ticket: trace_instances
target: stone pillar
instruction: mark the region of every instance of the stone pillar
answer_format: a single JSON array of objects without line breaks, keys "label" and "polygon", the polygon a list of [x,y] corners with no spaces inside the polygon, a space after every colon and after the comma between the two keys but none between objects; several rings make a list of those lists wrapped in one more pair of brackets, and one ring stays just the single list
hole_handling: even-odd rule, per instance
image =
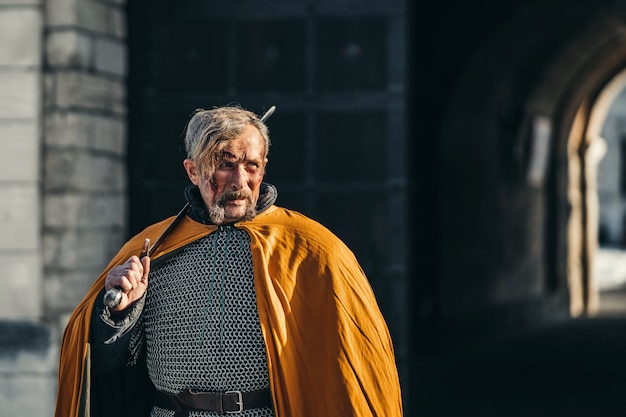
[{"label": "stone pillar", "polygon": [[40,290],[41,285],[39,183],[40,128],[39,124],[41,103],[40,97],[41,39],[42,32],[40,7],[37,3],[17,0],[0,1],[0,229],[0,276],[2,280],[2,290],[0,294],[0,319],[36,319],[41,315]]},{"label": "stone pillar", "polygon": [[40,164],[41,142],[41,87],[43,18],[41,0],[0,0],[0,231],[0,362],[0,413],[3,417],[20,416],[51,416],[56,382],[55,376],[57,363],[56,354],[49,327],[43,322],[42,287]]},{"label": "stone pillar", "polygon": [[2,284],[0,295],[0,416],[5,417],[17,416],[50,417],[54,412],[60,339],[69,315],[125,238],[126,230],[126,77],[127,73],[125,7],[123,0],[0,0],[0,228],[0,277]]},{"label": "stone pillar", "polygon": [[125,238],[126,228],[126,87],[127,61],[125,14],[123,1],[71,0],[47,0],[45,9],[47,38],[45,46],[46,68],[45,74],[43,190],[43,227],[45,311],[56,319],[57,330],[63,329],[70,314]]},{"label": "stone pillar", "polygon": [[126,231],[126,90],[127,56],[125,14],[123,1],[72,0],[46,0],[45,9],[46,21],[43,128],[43,261],[45,298],[44,310],[53,321],[57,347],[70,314],[124,240]]}]

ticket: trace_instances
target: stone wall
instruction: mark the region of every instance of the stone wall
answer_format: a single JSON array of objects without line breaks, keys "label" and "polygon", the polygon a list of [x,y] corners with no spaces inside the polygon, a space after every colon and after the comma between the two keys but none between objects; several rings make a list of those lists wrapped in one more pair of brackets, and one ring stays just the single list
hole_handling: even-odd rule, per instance
[{"label": "stone wall", "polygon": [[[56,365],[55,350],[51,343],[49,328],[42,321],[42,287],[40,166],[41,132],[41,90],[43,17],[40,2],[31,0],[1,0],[0,5],[0,229],[0,277],[2,281],[0,293],[0,414],[4,417],[23,415],[50,416],[54,391],[52,370]],[[33,401],[32,394],[37,393],[37,401]]]},{"label": "stone wall", "polygon": [[126,181],[125,155],[126,141],[126,90],[125,79],[127,71],[125,13],[121,2],[74,0],[48,0],[46,4],[46,25],[47,35],[45,47],[46,64],[44,94],[43,193],[43,247],[46,297],[43,308],[50,314],[59,318],[57,325],[63,329],[67,316],[81,299],[95,278],[117,249],[125,236],[126,207],[125,203]]},{"label": "stone wall", "polygon": [[0,0],[0,228],[0,277],[3,281],[0,293],[0,417],[27,416],[41,417],[54,415],[59,342],[68,317],[125,237],[126,229],[126,77],[127,71],[125,6],[123,0]]},{"label": "stone wall", "polygon": [[39,224],[40,215],[39,192],[40,176],[39,169],[40,135],[39,122],[41,105],[40,86],[42,18],[38,4],[16,1],[0,1],[0,224],[0,275],[3,280],[3,289],[0,293],[0,319],[33,319],[41,315],[40,294],[41,270]]}]

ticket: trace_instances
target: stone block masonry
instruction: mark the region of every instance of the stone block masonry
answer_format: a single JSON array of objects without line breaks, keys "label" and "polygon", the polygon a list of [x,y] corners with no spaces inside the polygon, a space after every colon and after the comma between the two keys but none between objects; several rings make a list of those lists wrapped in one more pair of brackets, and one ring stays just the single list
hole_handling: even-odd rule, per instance
[{"label": "stone block masonry", "polygon": [[52,417],[54,413],[59,346],[62,333],[71,312],[126,236],[126,90],[127,60],[125,0],[0,0],[0,226],[4,232],[0,237],[0,275],[3,289],[0,293],[0,416]]},{"label": "stone block masonry", "polygon": [[42,277],[41,260],[40,209],[41,205],[40,186],[40,158],[41,130],[39,124],[41,113],[41,35],[43,31],[41,10],[38,4],[20,2],[10,3],[5,1],[0,6],[0,156],[0,226],[3,231],[0,241],[0,258],[9,260],[3,265],[13,273],[2,275],[3,289],[2,298],[13,302],[0,304],[0,319],[8,317],[32,320],[39,318],[42,313],[40,300],[21,303],[22,308],[15,309],[16,300],[24,297],[23,289],[40,289]]},{"label": "stone block masonry", "polygon": [[[44,315],[42,288],[43,279],[41,221],[41,138],[42,94],[41,85],[43,66],[41,61],[42,53],[43,16],[40,1],[2,0],[0,4],[0,228],[4,231],[0,236],[0,276],[2,288],[0,292],[0,415],[8,417],[22,415],[51,416],[56,384],[54,377],[57,365],[56,350],[50,324],[40,320]],[[32,392],[37,392],[37,402],[32,399]]]},{"label": "stone block masonry", "polygon": [[[44,128],[43,159],[43,243],[45,280],[44,287],[63,295],[64,278],[68,285],[76,285],[76,280],[83,279],[82,290],[88,287],[124,240],[126,229],[126,98],[126,76],[127,72],[125,12],[123,2],[90,0],[46,0],[44,7],[46,18],[45,69],[43,124]],[[80,300],[85,293],[72,292],[70,299],[45,302],[44,308],[58,317],[57,330],[61,331],[65,325],[64,318]]]}]

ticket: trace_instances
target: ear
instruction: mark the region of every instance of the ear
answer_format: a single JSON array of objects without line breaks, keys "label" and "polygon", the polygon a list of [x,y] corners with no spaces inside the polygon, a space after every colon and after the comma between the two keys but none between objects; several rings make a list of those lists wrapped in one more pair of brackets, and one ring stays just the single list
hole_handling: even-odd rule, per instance
[{"label": "ear", "polygon": [[183,165],[191,182],[195,185],[199,185],[200,181],[200,177],[197,171],[195,164],[192,160],[188,159],[183,160]]}]

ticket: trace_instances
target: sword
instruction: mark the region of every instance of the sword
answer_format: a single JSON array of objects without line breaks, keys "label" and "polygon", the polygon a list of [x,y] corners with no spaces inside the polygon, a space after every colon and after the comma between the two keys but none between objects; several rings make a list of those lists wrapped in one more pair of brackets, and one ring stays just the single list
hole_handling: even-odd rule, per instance
[{"label": "sword", "polygon": [[273,114],[276,109],[276,106],[271,106],[261,118],[260,120],[263,122],[267,121],[268,118]]},{"label": "sword", "polygon": [[[186,214],[190,208],[190,204],[188,202],[180,211],[174,219],[157,239],[154,244],[150,247],[150,239],[146,238],[139,256],[140,259],[146,256],[151,256],[178,224]],[[103,299],[103,303],[110,308],[114,308],[118,306],[122,299],[122,289],[119,287],[113,287],[105,292]],[[273,114],[277,107],[273,105],[266,111],[260,119],[262,122],[266,122],[269,117]]]}]

